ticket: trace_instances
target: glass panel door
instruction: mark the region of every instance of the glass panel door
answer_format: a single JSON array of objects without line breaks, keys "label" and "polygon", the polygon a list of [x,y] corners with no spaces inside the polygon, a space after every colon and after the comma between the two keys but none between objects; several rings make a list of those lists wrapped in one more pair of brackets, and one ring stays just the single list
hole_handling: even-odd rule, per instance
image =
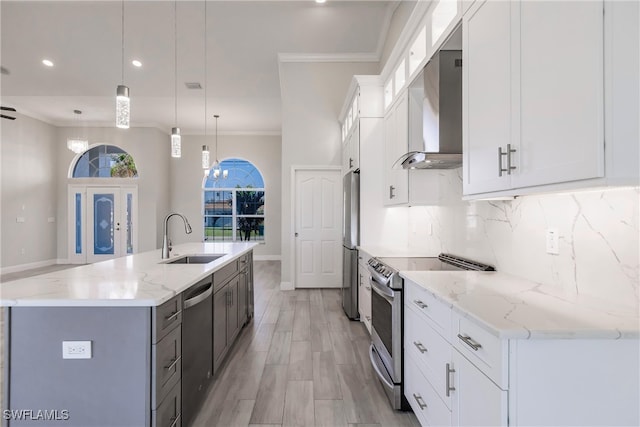
[{"label": "glass panel door", "polygon": [[121,230],[123,229],[121,221],[120,188],[111,188],[104,187],[100,188],[87,188],[87,262],[95,262],[114,258],[124,255],[121,251]]}]

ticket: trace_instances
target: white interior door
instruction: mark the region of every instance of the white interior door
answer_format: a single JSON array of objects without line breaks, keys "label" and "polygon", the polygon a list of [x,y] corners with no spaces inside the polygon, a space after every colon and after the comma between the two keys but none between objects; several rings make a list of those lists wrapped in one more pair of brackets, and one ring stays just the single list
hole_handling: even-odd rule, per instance
[{"label": "white interior door", "polygon": [[315,288],[340,287],[342,279],[342,229],[341,222],[342,178],[340,170],[297,170],[295,176],[295,252],[296,256],[295,263],[296,271],[295,288]]},{"label": "white interior door", "polygon": [[137,245],[137,234],[134,228],[137,214],[137,188],[109,187],[87,187],[85,200],[86,208],[86,220],[84,229],[86,238],[86,262],[91,263],[115,258],[133,253]]}]

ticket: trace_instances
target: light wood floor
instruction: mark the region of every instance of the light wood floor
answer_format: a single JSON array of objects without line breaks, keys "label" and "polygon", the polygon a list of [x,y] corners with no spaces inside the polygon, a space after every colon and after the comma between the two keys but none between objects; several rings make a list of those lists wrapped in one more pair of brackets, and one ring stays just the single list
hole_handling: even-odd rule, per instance
[{"label": "light wood floor", "polygon": [[413,413],[397,412],[392,410],[370,364],[368,357],[369,335],[363,323],[349,321],[342,311],[340,291],[331,289],[310,289],[280,292],[280,262],[256,261],[255,266],[255,319],[245,327],[222,367],[199,414],[194,423],[196,427],[266,425],[297,426],[310,425],[327,426],[420,426]]}]

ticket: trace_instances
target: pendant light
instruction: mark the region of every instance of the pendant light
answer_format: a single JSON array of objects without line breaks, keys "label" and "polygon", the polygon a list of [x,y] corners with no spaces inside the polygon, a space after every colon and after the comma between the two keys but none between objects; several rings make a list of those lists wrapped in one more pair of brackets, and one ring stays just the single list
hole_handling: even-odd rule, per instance
[{"label": "pendant light", "polygon": [[180,129],[177,124],[177,54],[177,0],[175,0],[174,3],[174,81],[175,79],[174,97],[175,127],[172,128],[171,137],[171,156],[174,158],[181,158],[181,140]]},{"label": "pendant light", "polygon": [[[208,1],[204,0],[204,70],[204,130],[205,142],[207,138],[207,86],[208,88],[207,79],[207,2]],[[209,176],[210,162],[209,149],[207,145],[202,145],[202,167],[204,170],[205,176]]]},{"label": "pendant light", "polygon": [[220,177],[222,171],[222,179],[226,179],[228,175],[228,170],[221,171],[220,163],[218,159],[217,153],[218,141],[218,123],[219,115],[214,115],[215,120],[216,124],[215,133],[215,152],[214,150],[215,158],[214,163],[212,168],[213,170],[214,178],[217,179]]},{"label": "pendant light", "polygon": [[124,85],[124,0],[122,0],[122,7],[121,17],[122,21],[121,29],[122,33],[121,35],[122,49],[122,84],[117,86],[116,97],[116,127],[124,129],[128,129],[130,124],[130,101],[129,88]]},{"label": "pendant light", "polygon": [[[82,137],[73,137],[67,139],[67,148],[73,152],[77,154],[83,153],[83,152],[87,151],[88,147],[88,140]],[[73,112],[75,116],[74,123],[77,128],[78,126],[79,120],[79,115],[81,115],[83,111],[75,109]]]}]

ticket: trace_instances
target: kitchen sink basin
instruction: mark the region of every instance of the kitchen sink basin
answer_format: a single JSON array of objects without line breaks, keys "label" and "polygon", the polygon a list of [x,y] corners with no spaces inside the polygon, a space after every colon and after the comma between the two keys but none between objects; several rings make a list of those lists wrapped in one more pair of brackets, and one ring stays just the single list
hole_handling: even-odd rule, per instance
[{"label": "kitchen sink basin", "polygon": [[223,254],[210,255],[188,255],[179,257],[169,261],[165,263],[169,264],[206,264],[211,262],[225,255]]}]

